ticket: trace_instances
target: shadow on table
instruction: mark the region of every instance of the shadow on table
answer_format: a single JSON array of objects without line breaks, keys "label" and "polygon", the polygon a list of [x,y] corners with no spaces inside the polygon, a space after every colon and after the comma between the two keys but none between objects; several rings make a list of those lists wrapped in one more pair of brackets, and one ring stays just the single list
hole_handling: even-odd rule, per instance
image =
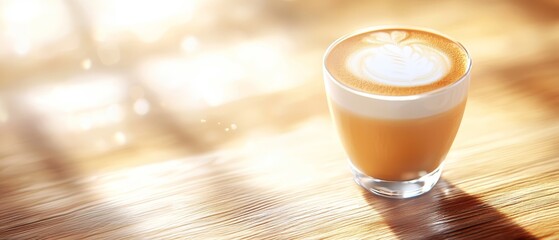
[{"label": "shadow on table", "polygon": [[464,192],[442,179],[433,190],[422,196],[405,200],[399,200],[383,198],[362,190],[362,195],[370,206],[380,213],[386,223],[397,236],[402,239],[529,239],[537,239],[535,237],[494,208],[475,197]]}]

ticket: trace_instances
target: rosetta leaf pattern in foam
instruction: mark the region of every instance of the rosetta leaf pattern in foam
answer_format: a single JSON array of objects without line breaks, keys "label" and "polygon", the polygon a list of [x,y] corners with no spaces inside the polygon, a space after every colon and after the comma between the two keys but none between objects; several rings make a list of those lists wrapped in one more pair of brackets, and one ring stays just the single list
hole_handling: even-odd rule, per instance
[{"label": "rosetta leaf pattern in foam", "polygon": [[367,80],[389,85],[402,86],[418,86],[432,83],[440,79],[449,72],[450,64],[448,58],[443,52],[431,47],[426,43],[417,40],[409,41],[407,33],[402,31],[393,31],[389,32],[379,32],[371,33],[362,40],[370,46],[369,46],[353,53],[348,59],[347,66],[356,75]]}]

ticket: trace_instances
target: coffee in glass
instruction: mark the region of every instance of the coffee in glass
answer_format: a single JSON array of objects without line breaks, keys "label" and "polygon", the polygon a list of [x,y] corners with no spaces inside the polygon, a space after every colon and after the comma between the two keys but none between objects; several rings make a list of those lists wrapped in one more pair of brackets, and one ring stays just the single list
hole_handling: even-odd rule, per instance
[{"label": "coffee in glass", "polygon": [[403,27],[378,27],[360,31],[341,38],[333,43],[328,49],[324,58],[324,78],[331,114],[346,152],[349,158],[356,182],[369,191],[387,197],[404,198],[416,196],[429,191],[440,178],[442,163],[451,146],[459,127],[466,103],[471,64],[471,60],[468,53],[462,45],[441,34],[429,30]]}]

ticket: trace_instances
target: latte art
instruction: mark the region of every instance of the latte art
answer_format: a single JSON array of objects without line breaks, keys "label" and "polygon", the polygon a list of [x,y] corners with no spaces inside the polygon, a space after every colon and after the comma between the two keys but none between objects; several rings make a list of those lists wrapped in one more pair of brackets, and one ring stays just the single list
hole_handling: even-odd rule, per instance
[{"label": "latte art", "polygon": [[450,62],[448,58],[444,53],[418,41],[404,41],[408,33],[400,31],[392,31],[390,34],[386,32],[380,32],[372,33],[367,37],[362,40],[371,46],[361,49],[350,55],[347,60],[347,68],[355,75],[369,81],[374,81],[388,85],[403,86],[416,86],[428,84],[439,80],[447,74],[450,68]]},{"label": "latte art", "polygon": [[394,198],[405,198],[417,196],[430,190],[441,176],[442,163],[447,155],[458,130],[466,106],[471,64],[470,56],[462,45],[442,35],[429,30],[401,27],[378,26],[349,34],[337,40],[329,46],[324,56],[323,68],[324,84],[330,112],[339,137],[351,166],[355,182],[366,190],[378,195]]},{"label": "latte art", "polygon": [[374,94],[398,96],[407,95],[414,95],[432,91],[452,84],[466,74],[469,64],[467,53],[461,45],[441,35],[416,29],[386,28],[358,33],[345,38],[341,39],[330,48],[325,59],[325,66],[333,77],[344,85],[360,91]]}]

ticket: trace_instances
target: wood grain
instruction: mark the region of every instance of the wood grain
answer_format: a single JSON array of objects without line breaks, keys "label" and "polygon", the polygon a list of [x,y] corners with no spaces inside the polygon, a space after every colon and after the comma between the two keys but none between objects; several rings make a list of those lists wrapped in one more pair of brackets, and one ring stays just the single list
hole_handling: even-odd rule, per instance
[{"label": "wood grain", "polygon": [[[80,48],[42,58],[32,55],[16,58],[0,57],[0,239],[559,239],[559,35],[559,5],[554,1],[470,1],[466,2],[432,1],[415,2],[373,1],[271,1],[265,4],[258,1],[245,0],[236,2],[218,1],[201,4],[192,22],[174,25],[156,42],[145,44],[124,34],[119,36],[121,60],[117,65],[104,65],[89,54],[96,52],[96,41],[91,39],[95,21],[86,17],[77,34],[82,44]],[[341,35],[361,27],[391,23],[418,25],[437,29],[461,41],[470,50],[474,61],[471,89],[462,125],[446,161],[442,179],[429,194],[407,200],[384,199],[366,192],[354,183],[328,114],[321,76],[321,56],[328,44]],[[227,55],[245,43],[261,44],[279,50],[264,53],[279,58],[270,69],[251,61],[236,87],[220,89],[224,96],[236,96],[213,105],[187,105],[196,100],[180,84],[191,85],[189,73],[170,68],[181,81],[171,89],[162,88],[165,79],[150,80],[149,65],[159,60],[174,67],[173,59],[193,61],[200,56]],[[123,92],[109,102],[94,109],[67,111],[38,108],[29,101],[31,95],[76,84],[72,76],[103,73],[116,76]],[[97,125],[71,125],[84,116],[111,116],[116,108],[120,118]],[[196,35],[200,41],[198,52],[177,53],[184,36]],[[142,115],[135,112],[138,98],[150,102],[149,114]],[[79,62],[85,57],[92,57],[93,67],[89,70],[79,69]],[[71,3],[71,11],[79,11],[80,4]]]}]

